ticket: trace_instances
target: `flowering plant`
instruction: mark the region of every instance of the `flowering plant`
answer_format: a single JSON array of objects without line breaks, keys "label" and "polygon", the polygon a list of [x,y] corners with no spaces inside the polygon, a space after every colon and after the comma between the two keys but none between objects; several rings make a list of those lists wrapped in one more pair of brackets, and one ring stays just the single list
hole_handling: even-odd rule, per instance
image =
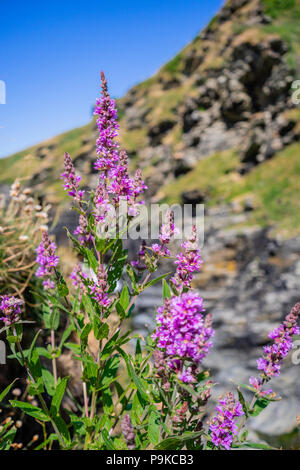
[{"label": "flowering plant", "polygon": [[[105,77],[102,72],[102,94],[95,107],[99,134],[95,169],[98,173],[98,184],[94,191],[80,189],[80,176],[76,174],[70,155],[66,153],[64,159],[64,187],[74,202],[74,209],[80,218],[74,234],[67,233],[81,260],[71,274],[72,286],[70,290],[59,268],[60,262],[54,242],[45,228],[36,251],[37,277],[41,279],[43,289],[40,299],[43,304],[43,329],[52,339],[47,348],[37,333],[29,349],[22,350],[22,316],[23,300],[14,296],[2,295],[0,301],[0,318],[14,357],[26,369],[29,394],[36,399],[36,404],[10,399],[11,406],[38,420],[43,429],[44,438],[38,442],[36,448],[50,449],[54,446],[63,449],[194,449],[229,449],[256,445],[247,441],[246,421],[248,417],[256,416],[272,401],[277,399],[272,390],[263,387],[273,377],[279,375],[282,360],[292,348],[292,336],[299,333],[297,322],[300,311],[300,304],[296,305],[280,327],[270,334],[273,345],[264,347],[264,356],[258,360],[259,377],[250,377],[250,385],[240,385],[235,393],[230,392],[220,398],[214,415],[208,420],[208,405],[214,384],[202,363],[212,347],[214,333],[211,314],[205,312],[203,299],[192,288],[193,274],[200,269],[202,261],[197,242],[196,226],[192,228],[191,236],[181,244],[182,251],[175,257],[175,274],[169,279],[167,274],[155,277],[160,259],[171,258],[170,243],[176,231],[172,212],[168,211],[160,231],[159,242],[148,246],[143,241],[136,260],[129,263],[122,241],[122,228],[118,225],[113,237],[107,220],[111,207],[117,212],[124,199],[126,203],[125,230],[139,212],[142,202],[139,198],[146,188],[139,169],[132,178],[129,173],[126,151],[119,148],[117,114],[114,100],[110,98]],[[162,281],[163,301],[157,312],[155,329],[145,341],[138,335],[132,335],[126,328],[137,298],[144,290]],[[73,377],[60,375],[57,367],[61,356],[68,349],[80,369],[80,394],[75,398],[70,387]],[[241,390],[242,386],[252,393],[252,401],[248,404]],[[0,396],[0,402],[11,391],[11,384]]]}]

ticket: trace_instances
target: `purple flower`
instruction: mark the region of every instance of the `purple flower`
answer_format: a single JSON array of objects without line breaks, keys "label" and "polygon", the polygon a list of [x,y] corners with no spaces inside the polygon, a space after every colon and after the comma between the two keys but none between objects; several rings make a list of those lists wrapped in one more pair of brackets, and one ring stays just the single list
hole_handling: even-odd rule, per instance
[{"label": "purple flower", "polygon": [[227,393],[224,397],[220,399],[217,408],[216,406],[217,415],[211,420],[209,428],[211,432],[211,436],[213,444],[217,447],[222,447],[229,451],[232,444],[233,438],[237,434],[238,430],[235,420],[235,418],[242,416],[244,414],[241,403],[235,400],[233,393]]},{"label": "purple flower", "polygon": [[73,234],[78,235],[78,239],[81,245],[88,244],[92,239],[92,237],[88,229],[88,221],[85,215],[81,214],[80,213],[79,220],[79,224],[75,230]]},{"label": "purple flower", "polygon": [[121,150],[119,156],[119,163],[110,171],[110,175],[112,179],[108,188],[109,192],[114,195],[115,202],[118,202],[119,198],[123,196],[123,197],[130,196],[134,195],[134,191],[133,180],[129,177],[128,170],[128,159],[127,154],[125,150]]},{"label": "purple flower", "polygon": [[254,387],[258,395],[262,396],[263,397],[269,395],[273,393],[272,389],[262,390],[263,384],[263,380],[260,378],[256,378],[251,376],[249,379],[249,381],[250,385]]},{"label": "purple flower", "polygon": [[131,419],[129,414],[125,414],[123,418],[121,423],[121,427],[122,433],[126,442],[128,449],[132,450],[135,449],[136,444],[135,443],[135,436],[134,429],[132,425]]},{"label": "purple flower", "polygon": [[72,281],[73,286],[77,289],[79,289],[79,300],[81,297],[82,293],[86,295],[87,290],[85,285],[83,281],[85,279],[87,279],[87,274],[83,272],[80,264],[77,264],[70,275],[70,278]]},{"label": "purple flower", "polygon": [[[101,171],[98,192],[96,195],[95,206],[96,221],[99,222],[103,221],[107,212],[107,206],[110,202],[109,195],[111,195],[113,204],[118,207],[121,198],[125,198],[128,204],[128,216],[136,216],[139,212],[138,206],[144,202],[137,202],[137,197],[143,192],[146,187],[142,179],[141,171],[137,170],[134,178],[130,178],[128,171],[128,158],[125,150],[120,150],[118,141],[117,140],[119,128],[117,120],[117,112],[114,100],[110,98],[108,91],[106,79],[102,71],[101,76],[102,86],[102,96],[97,101],[94,113],[99,116],[97,120],[97,125],[99,132],[99,137],[97,141],[97,151],[98,157],[94,168]],[[102,185],[102,193],[98,194]],[[100,212],[100,216],[96,215]]]},{"label": "purple flower", "polygon": [[106,186],[100,179],[100,181],[96,189],[94,199],[94,206],[95,208],[93,213],[96,222],[104,222],[107,214],[109,211],[109,196],[106,187]]},{"label": "purple flower", "polygon": [[14,323],[19,321],[21,313],[21,308],[24,304],[24,301],[13,296],[9,297],[8,295],[3,295],[5,296],[0,296],[0,321],[4,322],[5,326],[9,326]]},{"label": "purple flower", "polygon": [[89,286],[91,294],[92,294],[92,298],[97,301],[98,304],[103,307],[109,307],[112,301],[112,300],[108,298],[108,296],[107,292],[109,287],[107,283],[107,274],[103,265],[100,265],[98,269],[97,277],[97,281],[93,284]]},{"label": "purple flower", "polygon": [[64,180],[64,189],[68,191],[68,195],[72,196],[76,200],[79,202],[81,201],[83,197],[84,191],[79,190],[79,184],[81,180],[81,177],[76,175],[73,163],[70,155],[66,152],[64,156],[64,162],[65,172],[61,176]]},{"label": "purple flower", "polygon": [[50,289],[54,288],[54,282],[50,279],[54,272],[54,268],[58,265],[59,258],[56,254],[56,244],[50,240],[47,231],[43,231],[42,236],[42,241],[36,250],[37,253],[36,262],[40,265],[36,272],[36,276],[44,278],[43,285],[46,289]]},{"label": "purple flower", "polygon": [[261,389],[264,382],[269,380],[273,377],[279,375],[283,359],[287,356],[293,345],[292,341],[293,335],[300,335],[300,329],[297,325],[298,318],[300,313],[300,302],[293,307],[291,311],[286,317],[283,323],[269,334],[269,338],[273,340],[273,344],[263,347],[264,355],[260,358],[257,361],[258,370],[262,371],[261,376],[262,378],[256,379],[253,377],[250,378],[250,384],[255,387],[260,394],[267,394],[268,391],[262,392]]},{"label": "purple flower", "polygon": [[161,244],[161,245],[157,244],[157,243],[152,245],[152,249],[154,253],[158,256],[170,256],[170,252],[167,246],[176,232],[176,229],[174,223],[174,213],[170,210],[169,209],[166,213],[166,221],[162,226],[160,230],[160,234],[159,237]]},{"label": "purple flower", "polygon": [[177,265],[177,269],[175,274],[171,281],[178,290],[182,291],[183,287],[190,288],[193,277],[193,273],[199,271],[202,263],[200,252],[197,245],[197,239],[196,226],[192,226],[192,233],[189,239],[181,245],[184,251],[179,253],[176,257],[175,265]]},{"label": "purple flower", "polygon": [[[156,317],[157,327],[152,337],[157,340],[157,347],[165,352],[169,367],[174,370],[182,381],[190,382],[195,380],[195,375],[192,374],[193,368],[197,367],[208,353],[212,345],[211,339],[214,334],[214,331],[211,326],[211,315],[203,316],[204,311],[202,298],[196,294],[189,292],[180,296],[165,300],[164,306],[157,308],[158,315]],[[189,366],[184,368],[185,361],[189,362]],[[192,369],[188,368],[192,365]]]},{"label": "purple flower", "polygon": [[115,140],[118,135],[119,127],[117,120],[117,112],[114,100],[110,98],[107,86],[107,81],[103,72],[101,72],[102,90],[100,99],[97,99],[94,114],[98,115],[97,124],[99,132],[99,137],[97,141],[97,150],[98,158],[95,164],[95,169],[103,172],[107,175],[108,170],[115,166],[119,159],[119,155],[118,151],[119,145],[117,141]]}]

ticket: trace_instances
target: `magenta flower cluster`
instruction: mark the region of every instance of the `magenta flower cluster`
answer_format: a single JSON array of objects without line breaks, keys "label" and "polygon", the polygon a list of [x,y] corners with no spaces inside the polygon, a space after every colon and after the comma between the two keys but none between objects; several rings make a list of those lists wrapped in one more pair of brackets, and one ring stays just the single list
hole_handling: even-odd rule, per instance
[{"label": "magenta flower cluster", "polygon": [[64,156],[64,165],[65,171],[61,176],[64,180],[64,189],[68,191],[68,195],[69,195],[79,202],[83,200],[84,191],[79,189],[79,185],[81,180],[81,176],[76,175],[73,163],[69,153],[66,152]]},{"label": "magenta flower cluster", "polygon": [[[195,367],[197,367],[208,353],[212,345],[211,339],[214,335],[214,331],[211,326],[211,316],[203,316],[204,309],[203,304],[203,299],[195,293],[189,292],[177,297],[175,295],[170,299],[165,299],[164,306],[158,308],[156,319],[158,325],[152,337],[157,341],[157,347],[165,351],[167,358],[169,367],[176,372],[180,380],[189,383],[195,380],[193,372]],[[185,368],[184,362],[188,361],[188,367]]]},{"label": "magenta flower cluster", "polygon": [[80,214],[79,219],[79,224],[75,230],[74,229],[74,234],[78,236],[78,240],[82,245],[87,244],[92,241],[92,236],[89,229],[88,228],[88,220],[86,216],[84,214]]},{"label": "magenta flower cluster", "polygon": [[56,286],[51,278],[54,272],[54,268],[58,265],[59,258],[56,254],[56,245],[49,237],[47,231],[43,231],[42,236],[42,240],[40,244],[36,250],[37,254],[36,261],[39,265],[39,267],[36,272],[36,276],[39,277],[44,278],[43,285],[45,289],[52,289]]},{"label": "magenta flower cluster", "polygon": [[176,257],[175,263],[177,266],[176,272],[174,276],[171,281],[176,288],[180,291],[185,287],[190,288],[193,277],[193,273],[199,271],[202,263],[200,252],[198,248],[196,227],[195,224],[192,228],[192,232],[190,238],[181,245],[183,251],[179,253]]},{"label": "magenta flower cluster", "polygon": [[234,436],[236,436],[238,431],[238,427],[236,424],[235,418],[245,415],[244,414],[241,403],[235,400],[233,393],[227,393],[224,397],[220,399],[218,404],[216,408],[217,415],[211,419],[209,430],[210,428],[212,443],[217,447],[222,447],[229,451],[232,444]]},{"label": "magenta flower cluster", "polygon": [[[142,178],[141,172],[138,168],[133,178],[130,177],[128,171],[128,158],[125,150],[121,150],[117,138],[119,134],[119,126],[117,120],[117,112],[115,102],[110,96],[108,90],[107,81],[103,72],[101,74],[102,87],[101,98],[97,99],[94,114],[98,116],[96,121],[99,133],[96,146],[98,156],[94,166],[99,172],[99,181],[93,199],[93,212],[95,223],[102,223],[105,232],[106,228],[105,221],[111,206],[114,210],[118,208],[122,199],[126,200],[127,206],[127,213],[129,217],[133,217],[139,214],[139,207],[144,201],[137,201],[138,196],[142,194],[146,188],[146,186]],[[61,175],[64,180],[64,188],[79,204],[81,212],[79,219],[79,224],[74,232],[81,244],[89,244],[92,240],[91,230],[88,223],[83,198],[84,192],[78,188],[82,177],[76,175],[70,155],[66,153],[64,159],[65,172]]]},{"label": "magenta flower cluster", "polygon": [[100,177],[99,186],[96,191],[101,192],[102,196],[95,203],[96,209],[101,209],[102,204],[106,205],[108,201],[108,194],[112,195],[114,204],[118,205],[120,198],[125,198],[128,202],[128,215],[135,216],[138,212],[136,199],[146,188],[141,176],[141,170],[137,170],[133,179],[128,175],[128,158],[125,150],[119,150],[119,144],[116,139],[119,134],[119,126],[117,120],[117,112],[114,100],[110,98],[107,86],[107,81],[103,72],[101,73],[102,89],[102,96],[97,101],[94,114],[98,115],[97,124],[99,132],[99,137],[97,141],[97,150],[98,158],[95,164],[95,169],[100,171]]},{"label": "magenta flower cluster", "polygon": [[24,304],[24,301],[13,296],[3,295],[5,296],[0,296],[0,321],[4,322],[5,326],[9,326],[14,323],[19,321],[21,313],[21,308]]},{"label": "magenta flower cluster", "polygon": [[79,299],[81,299],[82,294],[86,294],[87,293],[87,289],[83,281],[87,279],[87,274],[82,271],[82,266],[78,263],[74,268],[71,274],[70,273],[70,278],[74,287],[79,290]]},{"label": "magenta flower cluster", "polygon": [[95,169],[107,173],[108,170],[114,167],[114,165],[118,163],[119,157],[118,149],[119,145],[115,139],[118,135],[119,126],[117,120],[117,112],[114,100],[110,98],[107,86],[107,81],[103,72],[101,72],[102,90],[102,97],[96,100],[96,105],[93,113],[98,116],[97,121],[97,125],[99,132],[99,136],[97,140],[97,150],[98,158],[95,164]]},{"label": "magenta flower cluster", "polygon": [[294,335],[300,335],[300,328],[296,325],[300,314],[300,302],[294,306],[281,325],[269,334],[269,338],[273,340],[273,345],[268,345],[263,348],[264,354],[262,357],[257,360],[257,364],[258,370],[262,371],[260,378],[250,377],[249,382],[254,387],[258,394],[264,396],[272,393],[272,389],[262,391],[263,384],[271,379],[271,378],[279,375],[283,359],[288,355],[293,346],[292,339]]},{"label": "magenta flower cluster", "polygon": [[102,307],[109,307],[112,301],[112,300],[108,298],[108,296],[107,292],[109,287],[107,283],[107,274],[103,265],[101,263],[100,265],[97,274],[97,281],[90,285],[89,286],[90,291],[93,299]]},{"label": "magenta flower cluster", "polygon": [[161,226],[160,233],[159,237],[161,244],[156,243],[152,245],[152,249],[155,254],[160,257],[170,256],[170,251],[168,246],[177,229],[175,228],[174,221],[174,215],[173,211],[169,210],[166,213],[166,222]]}]

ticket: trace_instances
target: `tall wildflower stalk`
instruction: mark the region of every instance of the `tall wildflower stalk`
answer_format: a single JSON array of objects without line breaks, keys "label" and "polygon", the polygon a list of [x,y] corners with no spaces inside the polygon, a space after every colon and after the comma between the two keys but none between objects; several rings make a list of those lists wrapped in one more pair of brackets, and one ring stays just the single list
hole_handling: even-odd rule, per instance
[{"label": "tall wildflower stalk", "polygon": [[[161,260],[172,258],[172,240],[177,230],[174,224],[174,214],[169,210],[160,231],[159,242],[148,246],[143,240],[134,261],[129,264],[121,236],[141,210],[141,197],[146,188],[140,169],[131,177],[126,151],[120,148],[116,106],[109,94],[106,77],[101,73],[101,97],[97,100],[94,112],[99,133],[96,144],[97,158],[94,167],[98,174],[96,187],[91,190],[80,188],[81,180],[68,153],[64,157],[63,187],[72,199],[78,223],[75,233],[68,235],[81,261],[75,266],[70,277],[70,291],[61,271],[55,243],[45,226],[36,253],[36,277],[40,280],[43,290],[40,299],[43,304],[43,337],[49,333],[51,342],[46,348],[38,332],[29,350],[22,350],[23,323],[22,316],[23,300],[5,293],[0,300],[0,318],[14,357],[24,366],[27,372],[29,393],[38,400],[34,405],[18,400],[9,400],[12,406],[36,419],[43,428],[44,440],[38,443],[37,448],[90,449],[109,450],[182,449],[227,449],[253,445],[245,439],[244,427],[248,417],[256,415],[276,397],[270,389],[264,390],[263,385],[279,374],[282,360],[291,349],[293,335],[300,333],[297,324],[300,308],[298,303],[282,324],[270,336],[274,344],[264,347],[264,356],[258,360],[259,378],[251,377],[249,389],[253,394],[253,400],[248,404],[239,387],[236,394],[229,392],[219,399],[215,415],[207,421],[207,406],[211,397],[214,384],[202,362],[213,347],[214,328],[212,315],[205,310],[205,301],[193,287],[193,276],[201,268],[202,260],[198,246],[196,226],[193,226],[189,239],[182,242],[180,251],[174,258],[174,274],[155,275]],[[146,340],[126,329],[139,295],[157,282],[162,282],[163,300],[156,313],[156,327]],[[71,351],[74,362],[80,362],[82,394],[66,411],[66,396],[73,398],[70,386],[70,376],[59,377],[57,362],[65,350]],[[117,214],[126,201],[125,223],[117,223],[117,231],[111,232],[109,220]],[[9,386],[1,395],[1,400],[11,391]],[[68,321],[59,322],[62,312]]]}]

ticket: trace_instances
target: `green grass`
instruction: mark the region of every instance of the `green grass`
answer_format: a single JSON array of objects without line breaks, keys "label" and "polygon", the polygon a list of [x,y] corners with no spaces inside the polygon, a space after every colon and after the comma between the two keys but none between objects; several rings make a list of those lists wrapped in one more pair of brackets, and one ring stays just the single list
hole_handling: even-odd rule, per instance
[{"label": "green grass", "polygon": [[272,17],[272,18],[276,18],[285,12],[292,9],[293,10],[296,6],[296,0],[263,0],[264,7],[265,13]]},{"label": "green grass", "polygon": [[181,53],[178,53],[173,59],[168,62],[163,66],[162,71],[165,71],[171,73],[172,75],[175,74],[180,71],[182,64],[182,60],[183,58]]},{"label": "green grass", "polygon": [[230,173],[238,167],[239,161],[237,153],[231,149],[230,151],[219,152],[212,155],[199,162],[192,171],[178,178],[162,189],[165,196],[165,201],[169,203],[179,203],[181,200],[181,196],[184,191],[198,189],[202,191],[207,196],[208,204],[213,205],[224,199],[224,192],[228,190],[228,182],[230,178]]},{"label": "green grass", "polygon": [[266,13],[272,16],[273,20],[272,24],[264,26],[262,30],[267,33],[279,35],[286,43],[289,49],[285,58],[287,63],[295,73],[300,73],[299,65],[300,47],[300,0],[264,0]]},{"label": "green grass", "polygon": [[236,171],[240,165],[237,153],[230,151],[214,154],[198,163],[194,170],[172,182],[163,189],[166,203],[173,203],[180,202],[182,193],[187,190],[199,189],[206,195],[208,207],[221,203],[239,202],[242,204],[250,195],[254,201],[254,209],[250,217],[249,223],[253,225],[268,226],[273,224],[275,232],[284,237],[300,235],[300,142],[286,148],[270,160],[264,162],[244,176],[240,176]]}]

